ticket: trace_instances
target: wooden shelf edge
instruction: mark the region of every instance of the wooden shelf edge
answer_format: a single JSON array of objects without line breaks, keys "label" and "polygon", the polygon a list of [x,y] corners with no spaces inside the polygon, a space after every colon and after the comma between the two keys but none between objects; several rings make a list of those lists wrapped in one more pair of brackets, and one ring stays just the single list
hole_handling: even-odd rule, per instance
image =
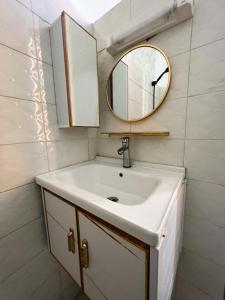
[{"label": "wooden shelf edge", "polygon": [[149,132],[101,132],[101,134],[108,134],[110,136],[128,136],[126,137],[135,136],[144,136],[155,137],[160,136],[158,137],[163,136],[169,136],[170,132],[168,131],[153,131]]}]

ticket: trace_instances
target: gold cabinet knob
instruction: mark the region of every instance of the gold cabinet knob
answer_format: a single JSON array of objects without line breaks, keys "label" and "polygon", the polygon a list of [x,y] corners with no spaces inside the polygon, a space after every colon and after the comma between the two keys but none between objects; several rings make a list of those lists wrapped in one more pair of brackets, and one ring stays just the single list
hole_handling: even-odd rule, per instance
[{"label": "gold cabinet knob", "polygon": [[69,231],[67,235],[68,243],[68,251],[74,253],[75,253],[75,245],[74,230],[71,228],[69,228]]},{"label": "gold cabinet knob", "polygon": [[81,263],[82,267],[87,268],[88,268],[89,264],[89,259],[88,246],[88,242],[85,238],[83,241],[82,239],[81,248]]}]

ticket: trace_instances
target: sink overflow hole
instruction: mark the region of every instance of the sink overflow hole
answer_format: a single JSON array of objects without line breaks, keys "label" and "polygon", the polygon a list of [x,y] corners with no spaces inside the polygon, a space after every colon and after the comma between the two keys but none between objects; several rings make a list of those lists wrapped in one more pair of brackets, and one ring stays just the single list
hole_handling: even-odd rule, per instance
[{"label": "sink overflow hole", "polygon": [[109,196],[111,197],[107,197],[107,199],[114,202],[118,202],[119,200],[119,198],[114,196]]},{"label": "sink overflow hole", "polygon": [[123,173],[119,173],[119,176],[122,177],[123,177]]}]

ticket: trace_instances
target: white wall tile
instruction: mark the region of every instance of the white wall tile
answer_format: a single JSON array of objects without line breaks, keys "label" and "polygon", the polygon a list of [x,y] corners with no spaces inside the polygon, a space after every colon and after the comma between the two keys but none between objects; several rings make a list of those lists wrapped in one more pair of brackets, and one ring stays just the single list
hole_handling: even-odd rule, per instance
[{"label": "white wall tile", "polygon": [[98,141],[98,152],[97,150],[98,155],[105,156],[120,158],[122,157],[118,155],[117,151],[121,146],[122,145],[120,139],[118,138],[99,138]]},{"label": "white wall tile", "polygon": [[212,298],[208,295],[204,293],[200,290],[195,287],[195,286],[190,284],[189,282],[178,276],[177,275],[176,286],[176,300],[212,300],[215,298]]},{"label": "white wall tile", "polygon": [[221,140],[187,140],[185,150],[185,167],[187,167],[187,177],[191,179],[197,179],[213,183],[221,184],[225,185],[225,170],[224,166],[225,162],[225,141]]},{"label": "white wall tile", "polygon": [[19,300],[30,299],[33,293],[50,277],[52,273],[55,273],[58,269],[58,265],[50,254],[48,250],[46,250],[29,262],[3,282],[0,283],[0,299],[9,300],[15,300],[13,299]]},{"label": "white wall tile", "polygon": [[130,124],[127,122],[122,121],[113,115],[111,111],[102,111],[100,114],[100,127],[99,132],[117,131],[130,131]]},{"label": "white wall tile", "polygon": [[218,93],[216,94],[211,94],[192,97],[188,98],[187,123],[187,138],[192,139],[225,139],[225,93]]},{"label": "white wall tile", "polygon": [[44,126],[42,114],[42,109],[41,104],[36,102],[30,101],[26,101],[18,99],[5,97],[0,97],[0,117],[1,121],[0,132],[1,139],[0,140],[0,144],[21,143],[28,142],[45,141]]},{"label": "white wall tile", "polygon": [[38,186],[33,183],[2,193],[0,193],[0,211],[5,213],[1,213],[0,224],[0,238],[6,235],[20,227],[38,218],[43,214],[42,207],[42,203],[40,190]]},{"label": "white wall tile", "polygon": [[39,16],[50,23],[53,23],[57,18],[60,14],[63,9],[63,3],[60,3],[61,1],[60,2],[52,0],[44,1],[46,0],[31,0],[32,8],[33,11]]},{"label": "white wall tile", "polygon": [[164,138],[136,138],[133,143],[131,147],[132,158],[136,160],[169,165],[182,166],[183,164],[183,160],[184,140],[175,140]]},{"label": "white wall tile", "polygon": [[48,170],[47,155],[45,145],[45,143],[42,142],[38,143],[17,144],[9,145],[0,145],[0,167],[1,171],[0,176],[0,192],[8,190],[16,187],[22,185],[29,183],[33,181],[35,176],[36,175],[47,172]]},{"label": "white wall tile", "polygon": [[1,81],[0,90],[0,95],[36,101],[40,101],[39,87],[38,78],[37,64],[36,60],[32,58],[11,49],[7,47],[0,45],[1,68],[0,71],[0,83]]},{"label": "white wall tile", "polygon": [[186,106],[187,98],[182,98],[180,99],[170,100],[166,99],[162,105],[154,114],[142,121],[135,123],[131,124],[131,131],[169,131],[170,133],[169,138],[184,138],[185,134],[185,126],[186,110]]},{"label": "white wall tile", "polygon": [[190,75],[189,90],[188,92],[189,96],[194,95],[217,92],[225,90],[225,75],[224,71],[225,65],[225,50],[224,52],[225,44],[225,39],[224,39],[202,47],[192,50],[191,54],[190,69]]},{"label": "white wall tile", "polygon": [[163,50],[168,57],[174,56],[188,51],[190,50],[191,34],[191,29],[192,21],[188,20],[161,33],[149,40],[149,43],[159,47]]},{"label": "white wall tile", "polygon": [[24,5],[25,6],[29,9],[31,9],[31,4],[30,0],[15,0],[17,1]]},{"label": "white wall tile", "polygon": [[75,20],[83,26],[90,31],[91,27],[86,20],[84,15],[83,17],[77,9],[76,10],[76,5],[74,5],[73,1],[69,0],[57,1],[59,0],[31,0],[32,6],[33,11],[39,16],[51,24],[52,23],[58,18],[63,10],[70,14]]},{"label": "white wall tile", "polygon": [[98,20],[94,23],[93,28],[94,26],[94,35],[97,39],[98,41],[97,45],[98,47],[98,51],[102,50],[103,49],[107,46],[107,38],[115,31],[120,29],[129,22],[130,18],[130,0],[124,0],[119,3],[111,10]]},{"label": "white wall tile", "polygon": [[40,61],[38,63],[39,77],[40,83],[40,87],[41,101],[45,103],[48,103],[55,104],[55,91],[54,86],[53,67],[48,64],[47,64]]},{"label": "white wall tile", "polygon": [[33,14],[34,26],[35,40],[37,52],[37,58],[47,63],[52,64],[51,48],[50,37],[50,25],[39,17],[37,15]]},{"label": "white wall tile", "polygon": [[166,4],[172,4],[172,1],[170,0],[150,0],[152,1],[144,0],[131,0],[131,18],[142,17],[148,13],[151,14],[157,11],[157,12],[161,10],[164,6]]},{"label": "white wall tile", "polygon": [[103,79],[105,80],[100,80],[99,83],[99,107],[100,111],[109,111],[110,109],[107,102],[107,80]]},{"label": "white wall tile", "polygon": [[36,57],[34,41],[33,24],[32,15],[31,11],[30,11],[18,2],[14,0],[5,0],[0,2],[0,18],[1,22],[0,31],[0,43],[4,44],[17,50],[32,56]]},{"label": "white wall tile", "polygon": [[75,164],[76,163],[88,160],[88,140],[83,138],[84,139],[71,140],[67,141],[65,140],[63,141],[47,142],[49,165],[50,170],[53,170]]},{"label": "white wall tile", "polygon": [[26,225],[20,229],[1,239],[0,240],[0,249],[1,247],[0,256],[0,281],[4,280],[16,271],[20,269],[24,264],[34,257],[44,249],[46,248],[46,239],[44,223],[42,217]]},{"label": "white wall tile", "polygon": [[225,268],[225,240],[223,237],[225,234],[225,227],[219,227],[209,222],[209,221],[191,217],[192,216],[186,216],[185,218],[184,235],[183,246],[187,249],[194,252],[203,257]]},{"label": "white wall tile", "polygon": [[89,150],[88,148],[89,154],[89,160],[95,159],[95,158],[97,154],[97,145],[98,143],[97,138],[89,138],[88,140],[88,144]]},{"label": "white wall tile", "polygon": [[197,0],[196,3],[195,12],[193,22],[192,45],[193,48],[198,47],[204,44],[209,43],[214,41],[225,37],[225,20],[224,16],[225,6],[225,2],[222,0],[215,0],[213,1],[209,0]]},{"label": "white wall tile", "polygon": [[225,211],[225,186],[207,183],[193,180],[189,180],[187,186],[187,193],[185,213],[188,215],[192,216],[201,220],[206,220],[217,226],[225,228],[225,217],[224,219]]},{"label": "white wall tile", "polygon": [[188,83],[189,62],[189,54],[187,51],[186,53],[175,56],[170,58],[171,67],[172,73],[171,84],[167,97],[168,98],[176,99],[177,98],[187,97]]},{"label": "white wall tile", "polygon": [[58,126],[57,119],[56,106],[51,104],[43,104],[43,111],[45,127],[46,139],[48,141],[59,140],[78,139],[82,138],[87,137],[87,128],[78,127],[76,128],[59,128]]},{"label": "white wall tile", "polygon": [[47,279],[32,295],[30,299],[35,300],[42,300],[46,299],[51,300],[60,300],[61,298],[60,282],[59,277],[59,272],[52,272],[48,278]]},{"label": "white wall tile", "polygon": [[104,50],[99,53],[98,54],[98,64],[99,80],[103,82],[108,80],[110,73],[112,70],[114,66],[117,62],[119,58],[119,56],[115,57],[111,56],[107,51],[108,50]]},{"label": "white wall tile", "polygon": [[225,272],[225,268],[219,266],[199,256],[188,250],[184,250],[181,258],[179,267],[178,272],[178,276],[182,277],[185,280],[197,287],[203,292],[207,294],[216,300],[220,300],[223,299],[224,285]]},{"label": "white wall tile", "polygon": [[98,128],[88,128],[88,138],[97,138],[98,134]]}]

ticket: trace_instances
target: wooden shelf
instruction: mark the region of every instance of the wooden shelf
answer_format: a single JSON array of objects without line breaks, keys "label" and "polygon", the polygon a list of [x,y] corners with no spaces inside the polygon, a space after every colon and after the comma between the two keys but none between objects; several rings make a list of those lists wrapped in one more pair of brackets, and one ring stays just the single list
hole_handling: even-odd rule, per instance
[{"label": "wooden shelf", "polygon": [[108,134],[110,136],[124,136],[128,137],[133,136],[144,136],[155,137],[159,136],[157,137],[164,136],[169,136],[169,131],[158,131],[142,132],[124,132],[120,131],[122,132],[101,132],[101,134]]}]

